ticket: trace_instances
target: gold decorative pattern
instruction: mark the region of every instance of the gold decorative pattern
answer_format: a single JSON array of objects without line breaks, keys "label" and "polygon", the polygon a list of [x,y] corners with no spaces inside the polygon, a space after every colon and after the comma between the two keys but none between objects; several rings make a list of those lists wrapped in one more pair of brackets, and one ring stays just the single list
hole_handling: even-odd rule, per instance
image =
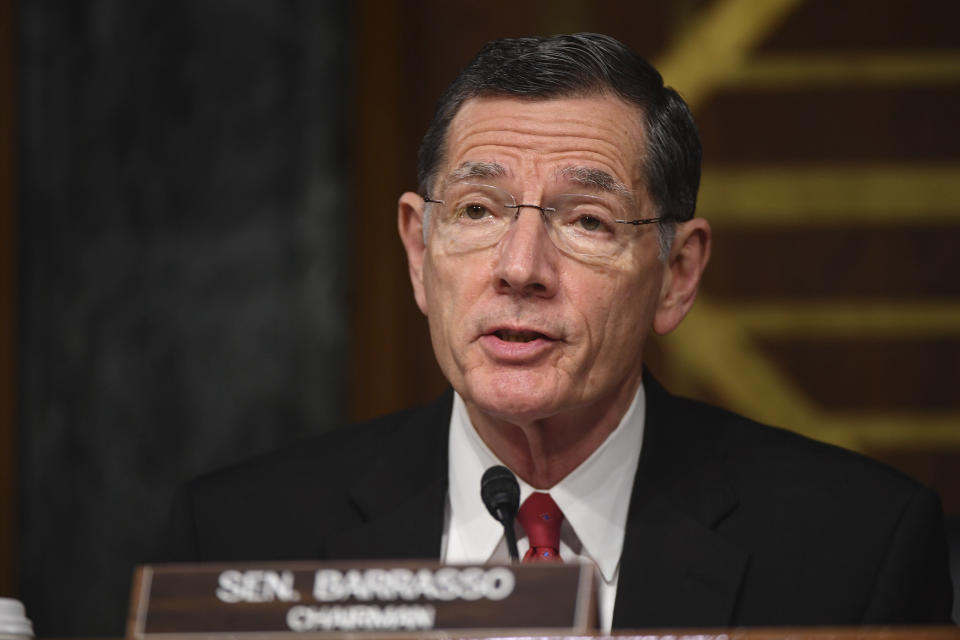
[{"label": "gold decorative pattern", "polygon": [[[842,411],[823,409],[758,345],[761,338],[960,338],[960,300],[864,301],[729,302],[701,298],[683,325],[662,343],[668,359],[677,364],[671,386],[689,394],[708,387],[734,410],[766,422],[782,425],[815,438],[855,449],[888,448],[898,449],[960,447],[960,411],[936,412],[917,407],[908,412],[864,410]],[[960,163],[813,165],[798,166],[705,167],[698,211],[716,226],[797,228],[814,223],[819,228],[853,223],[877,227],[924,223],[950,227],[960,222]],[[801,3],[789,0],[721,0],[708,6],[657,63],[667,81],[685,96],[694,110],[715,90],[730,88],[795,89],[835,85],[843,87],[952,87],[960,84],[960,52],[901,53],[890,51],[867,55],[757,56],[754,49]]]},{"label": "gold decorative pattern", "polygon": [[886,85],[907,86],[954,85],[960,83],[960,53],[933,53],[817,56],[789,57],[772,57],[749,61],[727,79],[727,86],[747,87],[754,86],[769,88],[781,86],[790,88],[833,85],[854,86]]},{"label": "gold decorative pattern", "polygon": [[820,225],[833,223],[847,225],[854,221],[879,225],[924,222],[957,222],[960,211],[960,165],[919,165],[890,166],[844,165],[834,166],[819,164],[812,166],[741,169],[737,170],[709,169],[703,173],[697,212],[716,224],[745,223],[752,225],[795,225],[810,221]]}]

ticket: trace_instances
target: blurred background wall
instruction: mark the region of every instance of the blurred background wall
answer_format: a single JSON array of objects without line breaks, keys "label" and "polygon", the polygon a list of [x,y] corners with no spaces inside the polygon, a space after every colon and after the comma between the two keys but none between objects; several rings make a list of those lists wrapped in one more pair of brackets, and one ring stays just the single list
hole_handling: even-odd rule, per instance
[{"label": "blurred background wall", "polygon": [[347,338],[345,218],[346,5],[341,2],[34,0],[17,3],[19,144],[18,383],[19,477],[17,592],[25,602],[41,636],[121,635],[132,564],[156,554],[174,486],[184,478],[343,421],[345,343]]},{"label": "blurred background wall", "polygon": [[484,42],[494,37],[590,30],[614,35],[653,61],[692,105],[706,149],[699,211],[713,223],[717,240],[700,301],[679,331],[654,346],[649,365],[672,388],[763,420],[868,453],[904,470],[939,490],[949,516],[960,517],[960,272],[955,249],[960,239],[960,64],[959,5],[932,0],[719,0],[647,1],[531,0],[526,2],[169,0],[3,0],[0,178],[0,383],[0,468],[0,591],[23,598],[41,636],[121,635],[132,566],[155,549],[174,488],[183,478],[306,434],[429,400],[444,387],[412,296],[395,228],[396,197],[415,186],[415,150],[441,89]]}]

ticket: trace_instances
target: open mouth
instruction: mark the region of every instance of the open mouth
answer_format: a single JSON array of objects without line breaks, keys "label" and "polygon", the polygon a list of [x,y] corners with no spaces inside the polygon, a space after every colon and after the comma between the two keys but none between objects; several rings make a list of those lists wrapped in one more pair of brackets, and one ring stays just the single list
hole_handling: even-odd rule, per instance
[{"label": "open mouth", "polygon": [[521,331],[501,329],[494,332],[494,335],[502,341],[520,343],[524,343],[531,342],[538,339],[545,339],[548,337],[541,333],[533,331]]}]

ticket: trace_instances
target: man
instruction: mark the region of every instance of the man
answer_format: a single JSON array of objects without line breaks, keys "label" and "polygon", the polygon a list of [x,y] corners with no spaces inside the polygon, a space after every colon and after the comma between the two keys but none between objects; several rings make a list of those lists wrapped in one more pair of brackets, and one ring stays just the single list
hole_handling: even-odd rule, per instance
[{"label": "man", "polygon": [[505,464],[520,477],[522,499],[545,500],[561,527],[558,540],[543,548],[519,528],[521,552],[592,562],[598,570],[601,627],[633,627],[948,622],[951,596],[939,503],[932,492],[869,460],[691,401],[673,398],[643,371],[643,350],[650,332],[668,333],[680,323],[693,303],[710,251],[710,226],[694,215],[700,163],[700,145],[689,110],[652,67],[610,37],[585,35],[493,41],[472,61],[444,94],[420,152],[420,191],[400,196],[398,223],[417,303],[428,319],[435,354],[454,391],[428,407],[331,433],[303,446],[200,479],[187,488],[173,541],[180,559],[438,558],[451,563],[507,559],[502,530],[479,501],[480,476],[489,465]]}]

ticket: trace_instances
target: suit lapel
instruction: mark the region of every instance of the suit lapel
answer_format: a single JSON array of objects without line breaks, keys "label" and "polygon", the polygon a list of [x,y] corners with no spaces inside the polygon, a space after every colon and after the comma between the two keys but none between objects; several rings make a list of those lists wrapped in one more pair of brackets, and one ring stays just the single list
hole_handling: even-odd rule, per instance
[{"label": "suit lapel", "polygon": [[648,400],[644,441],[639,468],[630,506],[613,623],[616,628],[684,626],[726,626],[732,623],[739,589],[749,554],[733,545],[715,531],[715,527],[738,506],[736,493],[726,479],[722,464],[723,453],[715,430],[698,423],[695,405],[681,407],[656,381],[647,375],[644,382]]},{"label": "suit lapel", "polygon": [[375,458],[381,463],[359,475],[348,490],[348,497],[358,514],[361,523],[332,535],[325,543],[326,555],[340,559],[439,559],[447,491],[448,431],[453,392],[448,392],[432,405],[406,414],[386,441],[372,444],[382,449],[383,454]]},{"label": "suit lapel", "polygon": [[728,626],[732,621],[737,595],[748,555],[727,542],[722,537],[676,508],[675,504],[645,481],[641,481],[634,492],[620,572],[613,626],[619,628],[698,626]]},{"label": "suit lapel", "polygon": [[422,485],[405,492],[390,491],[395,497],[392,502],[388,503],[361,497],[362,491],[351,494],[365,520],[362,525],[337,533],[328,541],[327,546],[331,556],[340,559],[424,559],[439,560],[446,492],[446,482],[430,485]]}]

